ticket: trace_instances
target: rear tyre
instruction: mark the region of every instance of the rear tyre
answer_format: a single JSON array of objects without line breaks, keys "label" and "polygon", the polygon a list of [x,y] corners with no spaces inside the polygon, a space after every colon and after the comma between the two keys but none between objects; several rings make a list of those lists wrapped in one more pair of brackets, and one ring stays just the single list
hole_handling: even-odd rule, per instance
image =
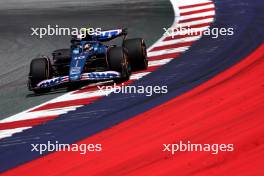
[{"label": "rear tyre", "polygon": [[136,39],[130,39],[124,40],[123,45],[123,47],[127,50],[128,54],[128,57],[131,64],[131,67],[132,71],[138,71],[147,69],[148,65],[147,54],[146,49],[146,45],[143,39],[139,38],[134,38]]},{"label": "rear tyre", "polygon": [[131,67],[129,62],[128,59],[127,53],[125,52],[123,47],[113,47],[108,50],[107,57],[109,68],[111,70],[116,71],[121,73],[121,78],[120,78],[113,80],[117,83],[123,82],[129,80],[129,78],[131,74]]},{"label": "rear tyre", "polygon": [[29,86],[31,90],[38,94],[41,93],[45,93],[50,91],[51,89],[52,88],[35,89],[38,83],[44,80],[48,79],[52,77],[51,66],[49,59],[45,58],[37,58],[32,60],[30,65],[29,82]]}]

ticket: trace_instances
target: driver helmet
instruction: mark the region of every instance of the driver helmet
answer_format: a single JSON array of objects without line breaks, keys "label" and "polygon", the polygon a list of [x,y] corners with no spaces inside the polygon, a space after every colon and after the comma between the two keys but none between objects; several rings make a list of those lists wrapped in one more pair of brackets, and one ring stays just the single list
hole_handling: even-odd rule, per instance
[{"label": "driver helmet", "polygon": [[83,48],[85,50],[83,51],[88,51],[92,49],[92,45],[90,44],[85,44]]}]

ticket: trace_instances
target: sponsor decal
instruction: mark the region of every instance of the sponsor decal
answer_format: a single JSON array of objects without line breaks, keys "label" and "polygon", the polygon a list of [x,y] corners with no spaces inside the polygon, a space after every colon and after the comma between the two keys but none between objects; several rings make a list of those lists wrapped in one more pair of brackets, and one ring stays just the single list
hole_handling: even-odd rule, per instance
[{"label": "sponsor decal", "polygon": [[81,71],[81,67],[72,67],[70,73],[71,74],[79,74]]},{"label": "sponsor decal", "polygon": [[55,78],[43,81],[38,84],[38,87],[41,88],[46,88],[51,87],[57,85],[61,83],[63,78],[62,77],[59,77]]},{"label": "sponsor decal", "polygon": [[[120,77],[120,73],[119,72],[111,71],[108,71],[104,72],[96,72],[86,73],[82,74],[82,80],[92,80],[109,79],[118,78]],[[46,88],[55,86],[65,82],[69,82],[64,80],[66,78],[68,78],[68,76],[63,76],[65,77],[57,77],[52,79],[46,80],[43,81],[38,84],[37,87],[42,88]],[[78,68],[80,67],[75,67],[77,70],[74,71],[78,71]]]},{"label": "sponsor decal", "polygon": [[78,56],[74,57],[74,60],[81,60],[85,58],[85,56]]},{"label": "sponsor decal", "polygon": [[112,72],[111,71],[107,72],[93,72],[84,74],[83,76],[86,77],[93,79],[105,79],[116,78],[120,77],[120,73],[116,72]]},{"label": "sponsor decal", "polygon": [[115,30],[103,31],[101,31],[100,37],[105,38],[109,38],[113,36],[115,36],[121,33],[123,31],[119,29]]},{"label": "sponsor decal", "polygon": [[79,49],[74,49],[73,52],[73,54],[79,54]]}]

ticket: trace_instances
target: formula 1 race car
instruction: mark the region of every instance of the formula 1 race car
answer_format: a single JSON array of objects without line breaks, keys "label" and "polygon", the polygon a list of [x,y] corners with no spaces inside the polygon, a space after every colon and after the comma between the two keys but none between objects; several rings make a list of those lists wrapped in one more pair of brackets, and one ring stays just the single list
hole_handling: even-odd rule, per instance
[{"label": "formula 1 race car", "polygon": [[[87,35],[84,39],[74,35],[71,40],[71,46],[67,49],[63,49],[55,50],[52,54],[52,58],[45,56],[39,57],[32,60],[30,66],[30,70],[28,80],[28,86],[29,90],[38,93],[45,93],[55,88],[66,87],[72,91],[72,88],[77,86],[84,82],[92,82],[97,81],[112,80],[116,82],[120,82],[127,81],[133,71],[138,71],[147,69],[148,65],[146,46],[144,40],[140,38],[127,39],[127,29],[117,29],[113,30],[103,31],[98,35]],[[120,46],[103,44],[103,42],[109,41],[120,36],[123,36],[122,45]]]}]

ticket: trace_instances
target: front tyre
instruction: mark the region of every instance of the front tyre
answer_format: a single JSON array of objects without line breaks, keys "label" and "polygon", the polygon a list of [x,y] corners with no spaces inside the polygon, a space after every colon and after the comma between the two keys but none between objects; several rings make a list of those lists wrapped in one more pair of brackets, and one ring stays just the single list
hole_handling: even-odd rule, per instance
[{"label": "front tyre", "polygon": [[128,54],[128,57],[131,64],[131,68],[133,72],[134,71],[146,70],[148,66],[147,53],[146,49],[146,45],[143,39],[141,38],[136,38],[134,39],[130,39],[124,40],[123,45],[123,47],[127,50]]},{"label": "front tyre", "polygon": [[50,91],[51,89],[52,88],[48,88],[36,89],[38,83],[44,80],[48,79],[52,77],[51,66],[50,62],[48,58],[36,58],[32,60],[30,66],[29,81],[28,83],[29,89],[38,94],[42,93],[46,93]]}]

